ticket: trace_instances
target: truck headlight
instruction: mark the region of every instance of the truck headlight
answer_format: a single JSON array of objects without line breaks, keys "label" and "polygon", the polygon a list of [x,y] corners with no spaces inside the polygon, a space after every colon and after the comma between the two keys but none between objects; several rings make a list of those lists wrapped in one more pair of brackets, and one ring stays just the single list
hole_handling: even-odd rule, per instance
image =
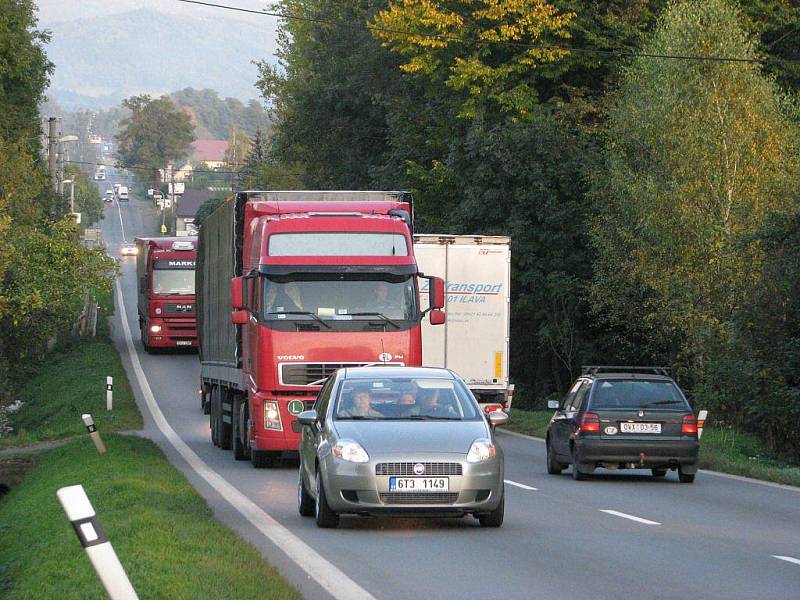
[{"label": "truck headlight", "polygon": [[155,324],[150,326],[150,332],[153,333],[160,333],[162,330],[162,326],[157,324]]},{"label": "truck headlight", "polygon": [[278,403],[274,401],[264,401],[264,427],[268,430],[273,430],[282,431],[282,423]]},{"label": "truck headlight", "polygon": [[496,449],[491,440],[484,438],[479,438],[473,442],[467,454],[467,462],[474,463],[484,461],[494,457],[496,454]]},{"label": "truck headlight", "polygon": [[332,454],[336,457],[349,462],[360,463],[365,463],[369,461],[369,456],[362,446],[353,440],[345,439],[341,439],[332,447]]}]

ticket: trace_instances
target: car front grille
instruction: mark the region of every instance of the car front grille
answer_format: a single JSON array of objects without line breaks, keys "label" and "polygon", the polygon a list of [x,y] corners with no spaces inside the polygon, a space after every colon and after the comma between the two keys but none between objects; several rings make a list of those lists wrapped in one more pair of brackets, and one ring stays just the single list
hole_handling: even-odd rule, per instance
[{"label": "car front grille", "polygon": [[462,463],[437,462],[423,462],[425,469],[424,473],[418,474],[414,472],[414,466],[421,463],[411,462],[394,462],[390,463],[380,463],[376,464],[376,475],[420,476],[437,476],[462,475]]},{"label": "car front grille", "polygon": [[403,366],[403,363],[380,363],[352,362],[350,363],[286,363],[280,365],[280,380],[283,385],[306,386],[314,385],[319,386],[324,380],[338,369],[348,367],[355,367],[364,366],[368,364],[377,364],[391,366]]},{"label": "car front grille", "polygon": [[421,493],[409,492],[387,492],[385,493],[380,493],[380,500],[385,504],[430,504],[441,505],[454,504],[458,498],[458,492]]}]

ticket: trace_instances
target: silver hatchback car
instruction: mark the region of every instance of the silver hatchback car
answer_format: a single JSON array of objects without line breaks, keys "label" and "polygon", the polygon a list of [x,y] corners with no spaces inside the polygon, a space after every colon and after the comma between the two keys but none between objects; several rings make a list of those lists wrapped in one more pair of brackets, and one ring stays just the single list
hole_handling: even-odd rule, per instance
[{"label": "silver hatchback car", "polygon": [[298,484],[299,513],[304,516],[315,516],[319,527],[337,527],[340,514],[418,516],[455,516],[474,515],[483,527],[500,527],[504,517],[504,466],[502,450],[495,442],[493,428],[507,422],[508,416],[501,412],[484,414],[468,388],[458,376],[447,369],[373,366],[341,369],[331,376],[320,391],[313,409],[299,414],[298,422],[302,430]]}]

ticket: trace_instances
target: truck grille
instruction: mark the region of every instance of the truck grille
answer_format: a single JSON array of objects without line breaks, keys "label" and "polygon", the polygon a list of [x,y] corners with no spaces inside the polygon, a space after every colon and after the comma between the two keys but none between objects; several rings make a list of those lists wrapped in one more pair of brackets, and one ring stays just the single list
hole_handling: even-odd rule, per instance
[{"label": "truck grille", "polygon": [[[380,463],[376,464],[376,475],[415,476],[414,469],[414,465],[419,463],[409,462],[395,462],[393,463]],[[462,463],[457,463],[428,462],[422,463],[425,467],[424,476],[437,476],[462,475]]]},{"label": "truck grille", "polygon": [[403,363],[396,362],[382,363],[378,362],[374,363],[359,362],[339,363],[327,363],[285,363],[279,365],[280,381],[282,385],[307,386],[320,386],[324,380],[338,369],[348,367],[355,367],[371,365],[403,366]]},{"label": "truck grille", "polygon": [[435,504],[439,505],[454,504],[458,498],[458,492],[428,493],[406,492],[388,492],[386,493],[380,493],[380,500],[385,504]]}]

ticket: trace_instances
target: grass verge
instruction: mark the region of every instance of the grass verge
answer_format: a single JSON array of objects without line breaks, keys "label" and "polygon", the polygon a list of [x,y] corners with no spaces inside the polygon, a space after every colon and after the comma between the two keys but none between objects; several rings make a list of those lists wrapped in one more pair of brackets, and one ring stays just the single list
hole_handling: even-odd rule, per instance
[{"label": "grass verge", "polygon": [[[142,420],[118,353],[108,335],[108,327],[104,317],[99,316],[97,337],[76,338],[65,347],[52,353],[37,374],[22,386],[15,397],[23,402],[21,409],[10,417],[14,431],[0,437],[0,448],[29,445],[41,442],[61,439],[86,433],[80,416],[84,413],[92,414],[99,431],[106,432],[141,429]],[[113,410],[107,412],[105,384],[108,375],[114,377]]]},{"label": "grass verge", "polygon": [[[131,436],[107,435],[108,454],[98,455],[88,436],[42,454],[28,465],[28,471],[23,480],[0,501],[0,596],[8,600],[35,598],[85,599],[107,598],[55,495],[58,488],[81,483],[94,506],[103,527],[141,598],[188,599],[233,597],[290,599],[301,597],[275,570],[266,564],[256,550],[214,519],[206,503],[152,442]],[[13,458],[0,459],[0,480]]]},{"label": "grass verge", "polygon": [[[701,440],[700,467],[707,469],[779,483],[800,486],[800,464],[794,464],[775,456],[755,435],[738,432],[733,429],[721,428],[707,422]],[[509,424],[504,427],[509,430],[537,437],[544,437],[553,411],[531,411],[511,408]]]}]

